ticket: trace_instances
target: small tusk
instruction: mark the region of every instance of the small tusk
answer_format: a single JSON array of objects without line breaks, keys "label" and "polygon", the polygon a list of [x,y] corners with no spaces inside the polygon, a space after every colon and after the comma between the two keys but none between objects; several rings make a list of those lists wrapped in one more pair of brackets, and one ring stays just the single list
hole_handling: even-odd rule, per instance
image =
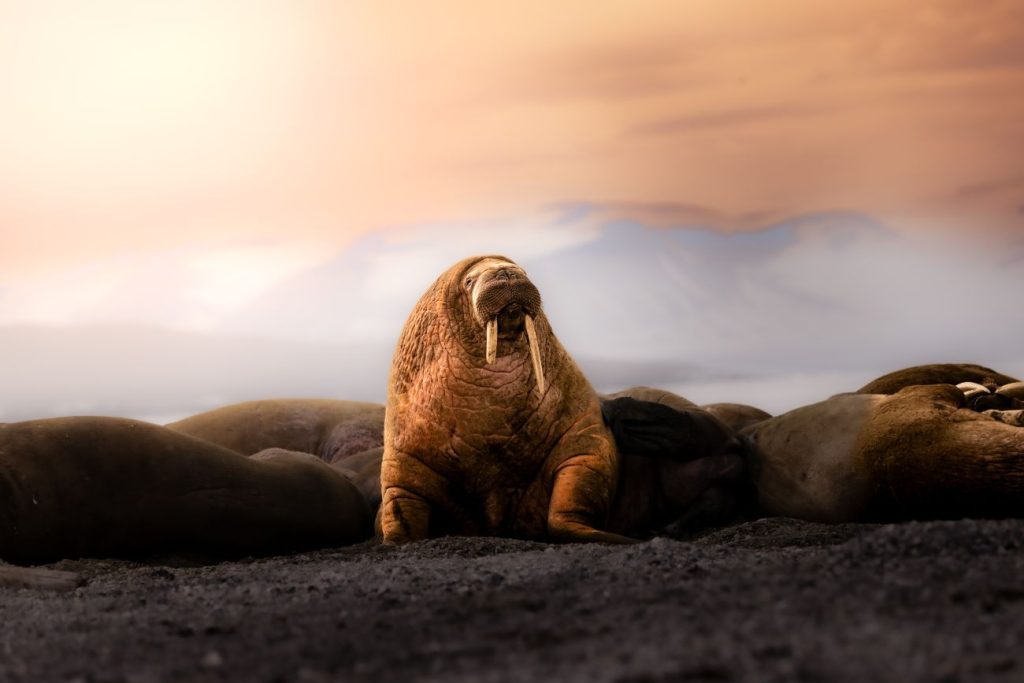
[{"label": "small tusk", "polygon": [[533,319],[530,315],[525,315],[525,328],[528,339],[532,363],[539,393],[543,395],[545,391],[545,382],[537,335]]},{"label": "small tusk", "polygon": [[498,325],[497,316],[488,321],[486,328],[486,360],[487,364],[495,363],[496,356],[498,337]]}]

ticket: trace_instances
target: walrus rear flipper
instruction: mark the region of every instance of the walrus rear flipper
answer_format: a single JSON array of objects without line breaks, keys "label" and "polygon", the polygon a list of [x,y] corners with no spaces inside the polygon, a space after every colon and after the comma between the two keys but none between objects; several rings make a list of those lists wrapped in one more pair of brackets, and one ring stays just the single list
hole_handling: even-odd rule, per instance
[{"label": "walrus rear flipper", "polygon": [[701,410],[678,410],[663,404],[626,397],[602,401],[602,416],[613,433],[618,451],[624,455],[667,459],[684,462],[734,449],[735,435],[722,423],[711,415]]}]

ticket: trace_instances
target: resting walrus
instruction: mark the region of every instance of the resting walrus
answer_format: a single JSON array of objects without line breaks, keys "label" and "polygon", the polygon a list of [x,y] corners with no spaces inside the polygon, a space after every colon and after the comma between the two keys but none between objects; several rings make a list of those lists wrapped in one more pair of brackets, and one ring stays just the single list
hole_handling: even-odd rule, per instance
[{"label": "resting walrus", "polygon": [[598,396],[555,337],[541,308],[540,294],[521,267],[501,256],[488,256],[463,259],[441,275],[416,304],[400,336],[389,379],[381,479],[380,529],[384,542],[395,543],[448,534],[499,535],[551,540],[626,542],[633,540],[605,530],[618,476],[618,460],[611,433],[603,421]]},{"label": "resting walrus", "polygon": [[1019,381],[1014,378],[998,372],[990,368],[974,364],[931,364],[908,367],[891,372],[873,380],[856,391],[860,394],[893,394],[908,386],[936,384],[951,384],[955,385],[965,382],[973,382],[992,388]]},{"label": "resting walrus", "polygon": [[638,386],[602,398],[602,413],[614,436],[620,463],[617,491],[608,524],[609,530],[634,537],[657,535],[679,536],[704,527],[720,525],[731,520],[737,508],[743,484],[743,442],[737,438],[733,429],[712,413],[671,392]]},{"label": "resting walrus", "polygon": [[1020,419],[1020,414],[983,414],[967,408],[963,391],[949,384],[908,386],[893,394],[842,394],[750,426],[741,433],[753,443],[748,465],[758,508],[764,513],[825,522],[942,518],[1024,516],[1024,429],[1004,423]]},{"label": "resting walrus", "polygon": [[[988,410],[983,413],[970,409],[963,389],[945,384],[910,386],[890,395],[843,394],[749,425],[741,431],[751,498],[742,506],[754,514],[786,516],[821,522],[892,521],[907,519],[1024,516],[1024,410]],[[628,408],[637,428],[616,436],[621,449],[647,450],[655,458],[691,441],[696,427],[685,413],[694,409],[663,402],[656,403],[648,394]],[[1007,385],[1012,392],[1024,389],[1019,383]],[[615,418],[616,405],[605,406]]]},{"label": "resting walrus", "polygon": [[209,441],[246,455],[250,455],[272,447],[314,454],[329,464],[338,462],[356,453],[382,445],[384,406],[380,404],[330,399],[267,399],[233,404],[188,417],[165,425],[170,429]]},{"label": "resting walrus", "polygon": [[341,473],[311,455],[268,450],[248,458],[214,444],[152,424],[119,418],[72,417],[0,424],[0,560],[29,563],[85,556],[133,557],[181,552],[219,557],[283,552],[357,542],[371,536],[371,521],[366,503],[356,487]]}]

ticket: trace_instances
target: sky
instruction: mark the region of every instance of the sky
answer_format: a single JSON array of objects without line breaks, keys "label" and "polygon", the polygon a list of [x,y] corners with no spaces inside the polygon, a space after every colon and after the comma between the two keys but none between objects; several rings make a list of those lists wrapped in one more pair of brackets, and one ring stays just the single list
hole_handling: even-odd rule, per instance
[{"label": "sky", "polygon": [[182,414],[221,402],[274,395],[325,395],[382,400],[390,350],[411,304],[439,271],[470,253],[505,252],[541,279],[555,329],[599,384],[659,383],[708,400],[754,398],[775,411],[846,389],[901,364],[951,360],[1009,364],[1001,370],[1022,375],[1024,359],[1005,339],[1022,336],[1011,293],[1021,284],[1024,224],[1024,6],[1017,2],[749,2],[728,1],[507,3],[435,2],[0,2],[0,370],[13,379],[0,386],[0,420],[87,411],[152,417]]}]

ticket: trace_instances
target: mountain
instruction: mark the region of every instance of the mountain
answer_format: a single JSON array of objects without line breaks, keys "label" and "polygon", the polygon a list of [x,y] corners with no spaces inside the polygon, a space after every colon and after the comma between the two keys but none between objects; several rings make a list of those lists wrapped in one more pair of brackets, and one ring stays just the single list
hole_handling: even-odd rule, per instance
[{"label": "mountain", "polygon": [[[391,353],[408,312],[433,279],[455,261],[474,253],[504,253],[523,265],[539,288],[555,333],[601,392],[638,384],[668,387],[698,401],[747,401],[776,412],[854,388],[891,369],[925,362],[979,362],[1011,374],[1024,375],[1024,318],[1018,311],[1024,263],[992,245],[899,235],[861,214],[841,212],[803,216],[754,232],[728,234],[699,228],[652,228],[628,220],[591,224],[577,209],[572,216],[521,223],[462,225],[370,235],[316,267],[306,269],[246,299],[247,303],[215,316],[202,330],[187,330],[189,316],[174,317],[188,302],[173,299],[147,306],[147,324],[101,324],[52,327],[0,325],[0,421],[72,413],[99,413],[172,418],[233,401],[276,396],[318,396],[383,401]],[[153,288],[173,294],[178,283],[127,279],[111,290],[133,300]],[[118,310],[117,300],[103,300],[104,310]]]}]

